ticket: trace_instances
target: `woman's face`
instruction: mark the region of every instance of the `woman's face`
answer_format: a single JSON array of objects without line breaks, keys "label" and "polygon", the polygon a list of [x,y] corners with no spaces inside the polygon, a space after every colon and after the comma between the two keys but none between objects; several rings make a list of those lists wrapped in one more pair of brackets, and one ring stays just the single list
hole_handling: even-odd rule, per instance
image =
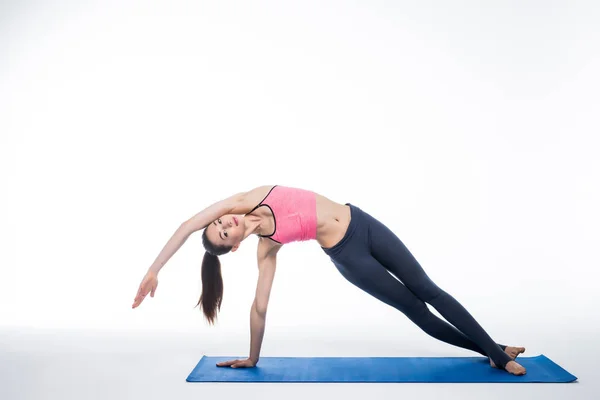
[{"label": "woman's face", "polygon": [[244,215],[230,214],[226,214],[211,223],[206,229],[206,233],[209,240],[214,244],[220,246],[228,246],[233,247],[231,251],[235,251],[243,239],[245,230],[244,219]]}]

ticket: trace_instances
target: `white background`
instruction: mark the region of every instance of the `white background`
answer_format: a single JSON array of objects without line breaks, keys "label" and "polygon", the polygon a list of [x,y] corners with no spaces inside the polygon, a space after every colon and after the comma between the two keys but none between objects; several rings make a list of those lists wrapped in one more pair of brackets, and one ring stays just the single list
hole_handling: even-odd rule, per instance
[{"label": "white background", "polygon": [[[600,6],[594,2],[549,1],[491,2],[302,1],[136,2],[4,2],[0,10],[0,125],[1,201],[0,327],[10,330],[46,329],[134,334],[163,333],[175,340],[181,333],[203,338],[200,350],[209,355],[248,354],[249,316],[257,276],[255,236],[248,238],[238,252],[222,257],[225,293],[217,327],[206,324],[196,304],[200,295],[201,232],[192,235],[161,271],[156,295],[134,310],[130,308],[143,275],[181,222],[218,200],[261,185],[278,184],[314,190],[335,201],[353,203],[388,225],[408,247],[435,282],[458,299],[499,343],[527,346],[529,355],[546,354],[568,369],[575,349],[593,360],[599,349],[592,339],[600,333],[598,308],[599,174]],[[347,283],[315,242],[287,244],[280,253],[268,314],[262,356],[299,356],[307,341],[317,345],[331,338],[347,338],[345,355],[477,355],[430,338],[402,314]]]}]

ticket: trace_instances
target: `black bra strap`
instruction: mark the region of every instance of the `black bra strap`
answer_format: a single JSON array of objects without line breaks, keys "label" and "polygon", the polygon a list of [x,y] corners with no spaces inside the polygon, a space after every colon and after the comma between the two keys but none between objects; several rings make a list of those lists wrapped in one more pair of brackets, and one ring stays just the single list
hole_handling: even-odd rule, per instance
[{"label": "black bra strap", "polygon": [[259,207],[263,205],[263,203],[268,197],[274,188],[278,186],[279,185],[274,185],[269,191],[267,194],[260,203],[253,208],[248,214],[252,213],[254,211]]}]

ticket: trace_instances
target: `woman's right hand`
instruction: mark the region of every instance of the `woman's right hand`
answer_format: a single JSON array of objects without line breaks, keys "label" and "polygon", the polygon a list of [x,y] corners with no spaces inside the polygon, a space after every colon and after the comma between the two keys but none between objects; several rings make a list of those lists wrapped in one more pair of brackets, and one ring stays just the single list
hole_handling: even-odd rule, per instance
[{"label": "woman's right hand", "polygon": [[157,274],[151,271],[148,271],[142,281],[140,285],[136,296],[133,303],[132,308],[135,308],[139,306],[149,292],[151,297],[153,297],[157,287],[158,283]]}]

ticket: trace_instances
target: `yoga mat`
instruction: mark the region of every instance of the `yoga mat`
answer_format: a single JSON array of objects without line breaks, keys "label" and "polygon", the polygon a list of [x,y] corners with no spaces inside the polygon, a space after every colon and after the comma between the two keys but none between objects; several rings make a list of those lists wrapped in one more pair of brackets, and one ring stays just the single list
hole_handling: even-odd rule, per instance
[{"label": "yoga mat", "polygon": [[573,382],[577,378],[543,355],[532,357],[518,357],[517,361],[526,368],[527,374],[520,376],[511,375],[507,372],[490,366],[488,358],[482,357],[261,357],[256,366],[251,368],[216,367],[216,363],[223,361],[247,358],[245,357],[215,357],[203,356],[187,378],[186,382],[356,382],[388,383],[390,382],[423,383],[496,383]]}]

